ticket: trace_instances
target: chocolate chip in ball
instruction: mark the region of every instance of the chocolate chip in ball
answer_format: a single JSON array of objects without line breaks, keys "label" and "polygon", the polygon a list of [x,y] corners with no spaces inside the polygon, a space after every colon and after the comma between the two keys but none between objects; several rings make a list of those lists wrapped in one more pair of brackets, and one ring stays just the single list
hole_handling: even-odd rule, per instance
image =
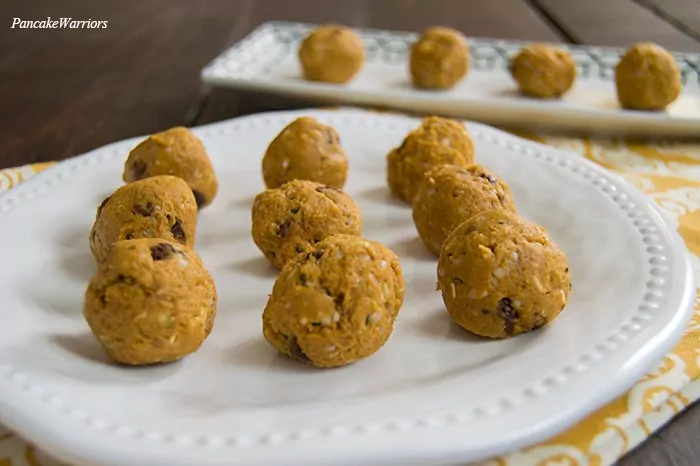
[{"label": "chocolate chip in ball", "polygon": [[515,324],[519,318],[519,312],[513,306],[510,298],[503,298],[498,301],[498,310],[505,323],[505,332],[509,335],[513,335],[514,331]]},{"label": "chocolate chip in ball", "polygon": [[172,235],[174,239],[181,243],[186,243],[186,235],[182,227],[181,220],[176,217],[173,225],[170,230]]},{"label": "chocolate chip in ball", "polygon": [[284,222],[278,225],[277,230],[277,236],[284,238],[288,237],[290,232],[291,226],[291,221],[289,220],[285,220]]},{"label": "chocolate chip in ball", "polygon": [[149,217],[150,216],[154,213],[155,207],[151,202],[146,202],[146,204],[145,205],[137,204],[133,206],[133,211],[138,214],[145,217]]},{"label": "chocolate chip in ball", "polygon": [[155,261],[165,260],[173,256],[178,251],[170,244],[164,243],[160,243],[151,247],[150,251],[152,259]]},{"label": "chocolate chip in ball", "polygon": [[131,179],[135,180],[139,180],[145,178],[147,174],[148,170],[147,165],[143,162],[137,160],[132,163],[131,168]]}]

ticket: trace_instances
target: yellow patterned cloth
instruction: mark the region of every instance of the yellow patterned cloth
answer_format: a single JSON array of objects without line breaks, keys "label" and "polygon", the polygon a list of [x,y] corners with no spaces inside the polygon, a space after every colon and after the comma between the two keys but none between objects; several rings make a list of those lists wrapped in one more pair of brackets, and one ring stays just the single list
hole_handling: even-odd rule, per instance
[{"label": "yellow patterned cloth", "polygon": [[[481,463],[491,466],[605,466],[613,463],[694,401],[700,399],[700,300],[696,300],[696,307],[692,320],[676,348],[664,358],[662,362],[638,382],[623,396],[600,409],[570,429],[545,442],[506,456]],[[700,180],[700,151],[700,145],[676,142],[651,143],[632,143],[622,140],[599,140],[545,137],[519,134],[547,144],[576,152],[623,176],[653,199],[663,210],[678,222],[678,228],[695,260],[694,267],[698,269],[697,257],[700,253]],[[58,466],[59,462],[53,461],[34,448],[0,427],[0,466]],[[44,164],[0,171],[0,191],[8,189],[49,166]]]}]

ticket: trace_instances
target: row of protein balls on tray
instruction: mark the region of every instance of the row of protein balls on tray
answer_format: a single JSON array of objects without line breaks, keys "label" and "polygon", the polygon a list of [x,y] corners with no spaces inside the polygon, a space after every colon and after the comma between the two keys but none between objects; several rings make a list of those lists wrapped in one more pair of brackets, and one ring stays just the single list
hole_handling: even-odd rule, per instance
[{"label": "row of protein balls on tray", "polygon": [[[681,81],[679,68],[674,56],[658,45],[651,43],[639,43],[628,49],[615,68],[615,79],[618,101],[623,108],[638,110],[662,110],[676,100],[681,91]],[[409,62],[409,72],[414,87],[425,90],[446,90],[454,87],[467,76],[470,65],[470,54],[468,42],[461,32],[447,27],[432,27],[425,30],[410,47]],[[307,80],[340,84],[350,82],[364,65],[365,49],[362,39],[351,29],[338,24],[318,26],[306,36],[299,47],[298,54],[304,76]],[[577,77],[576,62],[570,53],[556,46],[540,43],[533,43],[521,49],[513,58],[510,64],[511,75],[522,93],[526,96],[543,99],[559,98],[570,90]]]}]

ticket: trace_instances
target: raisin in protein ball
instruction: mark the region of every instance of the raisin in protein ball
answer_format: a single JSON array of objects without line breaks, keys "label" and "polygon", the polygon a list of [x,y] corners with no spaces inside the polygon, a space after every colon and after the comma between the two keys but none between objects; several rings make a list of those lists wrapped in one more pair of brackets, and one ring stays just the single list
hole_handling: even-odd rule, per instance
[{"label": "raisin in protein ball", "polygon": [[462,223],[476,214],[486,210],[500,208],[515,212],[516,208],[508,186],[483,167],[476,165],[466,168],[448,165],[442,165],[434,168],[426,174],[413,205],[413,219],[420,237],[429,249],[438,256],[443,243],[449,234]]},{"label": "raisin in protein ball", "polygon": [[398,258],[392,251],[380,244],[356,236],[334,235],[316,244],[312,250],[297,256],[286,265],[278,276],[263,314],[263,333],[266,340],[280,352],[290,357],[317,367],[332,367],[346,365],[372,355],[384,345],[393,331],[394,322],[404,301],[405,284]]},{"label": "raisin in protein ball", "polygon": [[529,96],[543,99],[560,97],[572,87],[577,75],[576,64],[572,56],[565,50],[545,44],[536,43],[523,48],[511,61],[510,70],[513,77],[522,93]]},{"label": "raisin in protein ball", "polygon": [[147,365],[177,360],[198,350],[213,328],[217,309],[217,295],[214,281],[196,253],[188,247],[158,239],[137,239],[118,242],[92,278],[85,295],[84,316],[89,326],[109,356],[116,362],[129,365]]},{"label": "raisin in protein ball", "polygon": [[392,192],[398,197],[408,203],[412,203],[425,174],[431,169],[436,166],[447,164],[465,167],[472,165],[474,160],[474,148],[472,139],[464,125],[454,120],[432,116],[423,119],[419,127],[409,133],[399,147],[393,149],[387,156],[387,174],[388,184]]},{"label": "raisin in protein ball", "polygon": [[325,238],[335,234],[360,235],[362,222],[360,208],[350,196],[339,189],[304,180],[294,180],[279,188],[267,190],[257,195],[254,202],[252,212],[252,236],[255,243],[269,261],[280,269],[296,255],[308,249]]},{"label": "raisin in protein ball", "polygon": [[210,204],[216,196],[218,189],[218,181],[211,162],[203,144],[189,129],[182,127],[175,127],[163,132],[152,135],[135,147],[130,153],[125,164],[123,179],[127,183],[154,176],[163,175],[172,175],[184,179],[192,190],[198,205],[201,208]]},{"label": "raisin in protein ball", "polygon": [[559,247],[550,240],[543,229],[520,218],[515,214],[504,209],[494,209],[480,213],[463,223],[450,234],[444,244],[438,262],[438,285],[448,312],[454,321],[463,328],[477,335],[498,339],[510,337],[542,327],[557,317],[566,305],[571,289],[570,275],[566,256]]},{"label": "raisin in protein ball", "polygon": [[617,65],[615,71],[615,79],[618,99],[622,107],[635,110],[661,110],[677,99],[681,91],[681,83],[679,67],[675,59],[667,50],[653,43],[641,43],[635,45],[628,50]]},{"label": "raisin in protein ball", "polygon": [[453,29],[442,27],[432,27],[425,30],[416,42],[412,44],[410,51],[409,65],[412,82],[416,88],[430,90],[440,90],[453,88],[467,74],[470,61],[469,47],[465,38],[460,32]]},{"label": "raisin in protein ball", "polygon": [[177,177],[164,175],[146,178],[120,187],[99,206],[90,236],[90,247],[93,255],[98,263],[103,261],[109,254],[114,243],[121,240],[144,238],[159,238],[191,247],[194,245],[197,219],[197,205],[191,190],[185,181]]},{"label": "raisin in protein ball", "polygon": [[311,32],[301,43],[298,54],[304,78],[313,81],[341,84],[348,82],[359,72],[363,65],[365,54],[364,44],[359,36],[352,29],[339,25],[331,24],[318,27]]},{"label": "raisin in protein ball", "polygon": [[263,158],[262,165],[263,177],[267,188],[277,188],[290,181],[297,179],[312,181],[342,189],[346,181],[348,169],[348,160],[340,144],[340,138],[333,127],[322,124],[312,117],[300,117],[292,122],[281,131],[270,144]]}]

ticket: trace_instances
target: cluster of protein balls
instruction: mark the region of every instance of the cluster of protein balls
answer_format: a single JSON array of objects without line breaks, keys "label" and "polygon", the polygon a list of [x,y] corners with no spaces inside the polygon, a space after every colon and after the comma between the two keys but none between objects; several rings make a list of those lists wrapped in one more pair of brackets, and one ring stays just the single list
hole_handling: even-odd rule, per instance
[{"label": "cluster of protein balls", "polygon": [[318,367],[342,366],[372,355],[384,345],[393,331],[394,323],[404,300],[405,284],[398,256],[386,246],[362,237],[362,218],[360,208],[350,195],[343,191],[348,171],[348,160],[335,129],[309,117],[301,117],[288,124],[271,142],[262,160],[263,176],[267,189],[256,196],[252,210],[252,234],[254,242],[269,261],[280,270],[263,313],[263,335],[270,344],[287,356]]},{"label": "cluster of protein balls", "polygon": [[[348,160],[335,129],[307,116],[292,121],[271,141],[261,162],[266,189],[256,196],[251,209],[253,240],[262,253],[279,271],[262,315],[263,337],[282,354],[318,367],[342,366],[372,355],[387,342],[404,301],[405,284],[398,256],[384,245],[362,237],[362,216],[359,206],[343,189],[348,175]],[[197,350],[212,330],[218,306],[215,282],[194,250],[198,211],[213,201],[219,185],[203,143],[187,129],[178,127],[151,136],[131,150],[124,167],[123,184],[98,206],[89,244],[98,267],[85,293],[84,316],[111,359],[131,366],[175,361]],[[448,312],[461,327],[484,337],[505,338],[538,328],[553,320],[565,306],[571,287],[566,257],[541,228],[518,217],[508,186],[483,167],[474,163],[474,144],[464,125],[453,120],[429,116],[386,156],[389,190],[412,206],[414,223],[425,245],[438,256],[437,281]]]},{"label": "cluster of protein balls", "polygon": [[176,127],[149,137],[131,151],[125,164],[123,179],[126,183],[105,199],[98,208],[90,236],[90,247],[98,267],[86,291],[84,306],[84,315],[92,331],[113,361],[129,365],[144,365],[173,361],[196,351],[212,331],[217,310],[217,294],[214,281],[194,249],[198,210],[210,204],[218,192],[218,183],[213,167],[201,141],[186,128]]},{"label": "cluster of protein balls", "polygon": [[[615,79],[618,101],[623,108],[638,110],[661,110],[677,99],[681,90],[680,72],[676,60],[668,51],[653,43],[639,43],[628,49],[615,68]],[[425,90],[445,90],[453,88],[467,76],[470,65],[470,53],[468,41],[461,32],[447,27],[432,27],[425,30],[411,46],[409,53],[409,71],[413,87]],[[298,53],[304,77],[308,80],[340,84],[349,82],[362,68],[365,58],[365,47],[361,38],[352,30],[344,26],[332,24],[317,27],[302,41]],[[565,50],[548,44],[535,43],[522,48],[512,59],[510,65],[511,75],[522,93],[530,97],[545,99],[559,98],[570,90],[577,76],[576,64],[571,54]]]},{"label": "cluster of protein balls", "polygon": [[[343,189],[349,166],[336,130],[310,117],[299,118],[289,124],[271,143],[263,159],[263,175],[268,189],[256,196],[252,211],[252,234],[255,243],[267,259],[280,270],[263,315],[263,333],[268,342],[288,356],[319,367],[341,366],[374,354],[387,342],[404,299],[405,286],[398,257],[384,245],[362,238],[361,209]],[[569,268],[564,253],[548,237],[544,229],[519,217],[508,186],[485,168],[474,163],[474,144],[465,126],[457,121],[429,116],[387,155],[387,182],[392,193],[412,206],[413,219],[421,240],[438,256],[437,279],[447,310],[456,323],[479,336],[505,339],[543,326],[555,318],[564,308],[571,290]]]},{"label": "cluster of protein balls", "polygon": [[564,309],[571,290],[569,267],[564,253],[548,236],[544,229],[518,216],[514,200],[506,183],[482,166],[474,163],[474,145],[466,127],[457,121],[429,116],[414,130],[407,135],[400,146],[391,151],[387,158],[388,184],[393,193],[411,205],[413,219],[419,235],[427,247],[438,256],[437,281],[447,311],[458,325],[477,335],[493,338],[507,338],[539,328],[551,321]]}]

